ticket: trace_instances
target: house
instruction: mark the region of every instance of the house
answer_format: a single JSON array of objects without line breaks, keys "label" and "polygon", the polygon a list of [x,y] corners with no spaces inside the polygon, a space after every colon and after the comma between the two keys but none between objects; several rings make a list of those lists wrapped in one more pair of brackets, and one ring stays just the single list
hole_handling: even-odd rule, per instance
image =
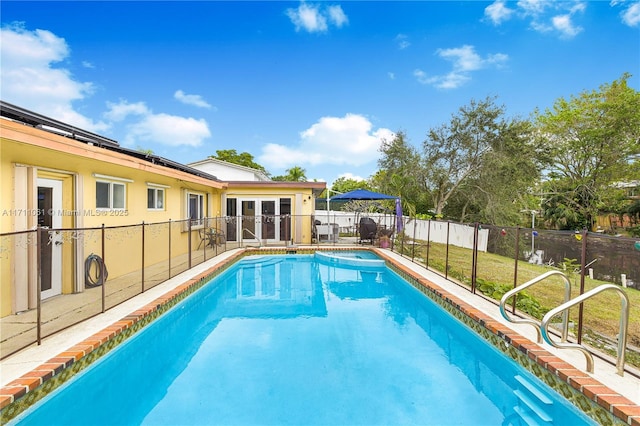
[{"label": "house", "polygon": [[[300,241],[309,241],[311,226],[309,209],[315,199],[324,189],[327,184],[320,182],[280,182],[272,181],[262,171],[212,158],[207,158],[197,162],[189,163],[188,166],[213,175],[227,183],[227,189],[222,196],[222,216],[231,217],[226,223],[225,232],[228,241],[263,241],[271,242],[282,241],[293,241],[293,236],[298,235]],[[306,216],[292,222],[292,214],[304,211]],[[262,217],[261,223],[256,223],[254,217]],[[312,187],[312,193],[307,192]]]},{"label": "house", "polygon": [[322,182],[230,181],[222,195],[223,215],[231,219],[227,222],[226,234],[229,241],[247,240],[272,241],[311,242],[312,236],[312,216],[315,211],[315,199],[324,191],[326,183]]},{"label": "house", "polygon": [[[290,242],[302,244],[311,242],[310,218],[315,208],[315,197],[326,187],[323,182],[293,183],[256,180],[247,174],[242,175],[244,180],[225,181],[208,172],[160,157],[122,147],[118,142],[74,127],[0,100],[0,232],[2,236],[0,251],[0,317],[34,308],[38,300],[38,258],[42,266],[40,295],[43,300],[60,294],[81,293],[86,290],[86,262],[92,254],[102,253],[108,267],[109,279],[125,276],[137,281],[140,271],[153,265],[161,265],[188,254],[190,259],[207,248],[202,246],[204,228],[215,227],[222,228],[229,243],[251,242],[279,244]],[[40,236],[47,240],[38,254],[35,230],[40,226],[48,230]]]},{"label": "house", "polygon": [[272,181],[266,174],[259,170],[241,165],[231,163],[213,158],[206,158],[206,159],[188,164],[188,166],[207,173],[225,181]]}]

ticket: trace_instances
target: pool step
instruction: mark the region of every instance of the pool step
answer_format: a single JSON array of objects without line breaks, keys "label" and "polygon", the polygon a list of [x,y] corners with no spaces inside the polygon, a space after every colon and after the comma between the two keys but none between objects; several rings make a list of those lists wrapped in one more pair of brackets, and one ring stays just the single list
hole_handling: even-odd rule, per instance
[{"label": "pool step", "polygon": [[521,387],[513,391],[514,395],[518,398],[519,404],[513,408],[514,410],[526,424],[530,426],[550,424],[553,422],[553,418],[549,412],[553,404],[552,400],[534,383],[522,376],[516,374],[515,379]]}]

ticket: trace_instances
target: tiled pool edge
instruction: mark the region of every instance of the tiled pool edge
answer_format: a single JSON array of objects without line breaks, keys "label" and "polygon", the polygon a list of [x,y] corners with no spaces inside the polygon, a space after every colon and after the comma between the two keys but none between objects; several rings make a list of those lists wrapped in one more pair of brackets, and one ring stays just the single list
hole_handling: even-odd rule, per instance
[{"label": "tiled pool edge", "polygon": [[164,294],[79,343],[50,359],[36,368],[0,388],[0,424],[4,424],[11,420],[74,376],[120,344],[216,276],[220,274],[241,257],[246,256],[247,252],[238,252],[214,265]]},{"label": "tiled pool edge", "polygon": [[597,422],[603,425],[624,425],[640,426],[640,406],[601,383],[597,380],[547,351],[535,343],[524,337],[438,286],[409,268],[396,262],[382,250],[376,250],[388,263],[392,269],[428,297],[464,323],[502,352],[514,360],[555,390]]},{"label": "tiled pool edge", "polygon": [[[640,406],[567,363],[444,290],[416,272],[397,262],[382,250],[374,250],[385,259],[390,267],[413,285],[504,353],[516,361],[557,391],[602,425],[625,425],[640,426]],[[0,423],[4,424],[64,383],[74,375],[111,350],[210,280],[221,273],[241,257],[258,253],[263,254],[314,253],[319,248],[249,249],[239,252],[220,262],[137,310],[15,380],[0,389]],[[358,249],[356,248],[335,248],[331,251]]]}]

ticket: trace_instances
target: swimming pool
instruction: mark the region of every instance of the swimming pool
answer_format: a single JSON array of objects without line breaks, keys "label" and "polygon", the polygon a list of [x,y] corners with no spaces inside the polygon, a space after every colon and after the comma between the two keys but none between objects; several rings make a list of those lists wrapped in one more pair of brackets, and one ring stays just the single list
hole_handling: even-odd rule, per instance
[{"label": "swimming pool", "polygon": [[[552,424],[585,424],[594,423],[536,379],[485,342],[388,268],[367,272],[320,262],[312,255],[246,257],[82,373],[14,420],[18,424],[427,424],[520,424],[538,414],[538,424],[549,418]],[[527,404],[537,405],[536,415]]]}]

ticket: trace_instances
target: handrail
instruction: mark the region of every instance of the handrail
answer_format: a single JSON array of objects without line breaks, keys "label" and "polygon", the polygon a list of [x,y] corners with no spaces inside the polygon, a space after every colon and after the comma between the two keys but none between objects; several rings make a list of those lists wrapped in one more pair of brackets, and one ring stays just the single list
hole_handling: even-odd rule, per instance
[{"label": "handrail", "polygon": [[592,354],[582,345],[573,343],[558,343],[551,340],[548,331],[548,324],[551,319],[564,310],[565,316],[571,307],[581,303],[595,295],[607,290],[613,290],[617,291],[621,298],[621,306],[622,310],[620,318],[620,327],[618,341],[617,359],[616,366],[618,375],[623,376],[624,370],[625,355],[629,313],[629,302],[627,294],[618,286],[613,284],[603,284],[549,311],[543,318],[541,325],[541,332],[546,342],[555,347],[560,349],[569,348],[574,348],[582,351],[585,355],[587,363],[587,371],[593,374],[594,363]]},{"label": "handrail", "polygon": [[261,248],[261,241],[252,231],[247,228],[243,228],[243,232],[245,232],[245,231],[254,237],[257,241],[259,245],[258,247]]},{"label": "handrail", "polygon": [[[506,311],[505,308],[506,301],[521,291],[553,275],[558,275],[562,277],[565,284],[565,288],[564,303],[567,303],[571,297],[571,283],[565,274],[559,271],[553,270],[540,275],[511,290],[503,295],[500,302],[500,312],[505,319],[513,323],[521,323],[533,325],[535,327],[537,334],[537,342],[542,344],[541,325],[542,324],[537,321],[527,318],[511,318]],[[564,314],[563,320],[562,341],[566,341],[568,336],[569,314],[567,310]]]}]

